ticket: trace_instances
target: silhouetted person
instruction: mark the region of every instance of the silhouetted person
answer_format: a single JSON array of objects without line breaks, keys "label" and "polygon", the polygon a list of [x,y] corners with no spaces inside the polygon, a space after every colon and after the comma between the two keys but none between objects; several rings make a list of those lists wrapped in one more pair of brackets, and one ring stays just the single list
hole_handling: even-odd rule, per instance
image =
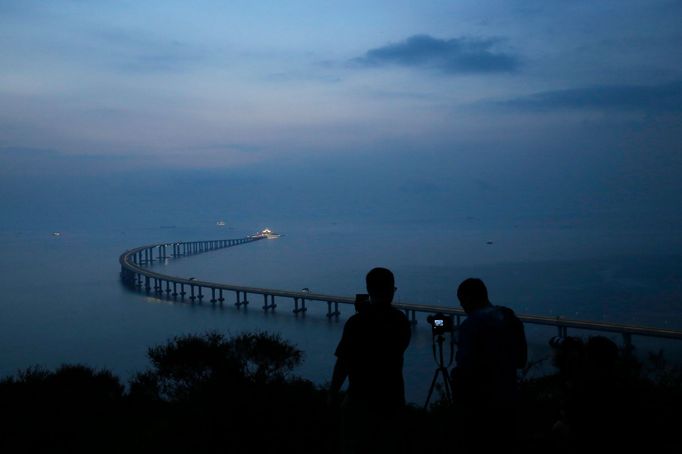
[{"label": "silhouetted person", "polygon": [[461,417],[459,423],[467,448],[471,451],[484,451],[492,447],[511,448],[514,444],[516,406],[518,398],[516,369],[524,367],[527,361],[527,346],[523,325],[511,309],[490,304],[486,285],[479,279],[470,278],[461,283],[457,292],[458,299],[468,318],[460,325],[456,365],[452,372],[453,392],[458,413]]},{"label": "silhouetted person", "polygon": [[334,369],[330,392],[337,396],[347,376],[350,381],[346,397],[342,405],[341,440],[343,452],[400,452],[405,446],[400,436],[404,433],[399,427],[405,402],[403,374],[403,355],[411,338],[411,327],[406,315],[391,306],[395,290],[393,273],[386,268],[374,268],[366,275],[366,287],[371,301],[362,310],[349,318],[344,327],[343,334],[335,353],[337,359]]},{"label": "silhouetted person", "polygon": [[[592,447],[606,448],[618,446],[625,447],[628,436],[638,431],[631,418],[636,407],[636,397],[632,395],[627,378],[619,368],[619,350],[614,342],[603,336],[591,336],[585,344],[578,338],[566,338],[550,343],[554,350],[554,363],[557,367],[562,381],[562,399],[561,418],[554,425],[552,432],[560,447],[567,449],[583,450]],[[570,363],[565,359],[570,357]]]}]

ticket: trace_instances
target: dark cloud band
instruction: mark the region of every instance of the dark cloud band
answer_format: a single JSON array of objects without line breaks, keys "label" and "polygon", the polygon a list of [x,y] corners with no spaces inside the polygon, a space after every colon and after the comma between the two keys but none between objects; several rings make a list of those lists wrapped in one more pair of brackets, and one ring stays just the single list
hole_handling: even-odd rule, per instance
[{"label": "dark cloud band", "polygon": [[573,110],[590,109],[632,111],[669,112],[682,112],[682,80],[672,83],[650,86],[639,85],[605,86],[600,86],[541,92],[529,96],[521,97],[500,103],[505,106],[519,109],[540,111],[555,110]]},{"label": "dark cloud band", "polygon": [[493,48],[498,41],[493,39],[464,38],[443,40],[426,35],[415,35],[402,42],[389,44],[385,46],[369,50],[364,56],[353,60],[354,64],[361,66],[380,66],[395,65],[438,70],[446,74],[507,72],[515,70],[519,65],[519,61],[516,56],[499,52],[494,52]]}]

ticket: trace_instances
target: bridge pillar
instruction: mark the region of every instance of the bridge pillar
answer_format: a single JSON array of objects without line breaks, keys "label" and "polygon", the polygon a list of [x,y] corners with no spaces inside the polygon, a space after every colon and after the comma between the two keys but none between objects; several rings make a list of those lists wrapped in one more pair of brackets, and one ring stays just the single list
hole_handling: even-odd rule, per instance
[{"label": "bridge pillar", "polygon": [[235,306],[238,308],[242,306],[246,307],[247,305],[248,307],[249,302],[247,298],[247,293],[243,291],[243,296],[243,300],[240,300],[240,295],[242,292],[238,291],[236,291],[236,301]]},{"label": "bridge pillar", "polygon": [[632,338],[631,333],[624,332],[623,334],[624,348],[624,352],[626,356],[630,356],[632,353],[634,349],[632,342]]},{"label": "bridge pillar", "polygon": [[200,286],[198,286],[198,296],[199,302],[201,302],[203,298],[202,287]]},{"label": "bridge pillar", "polygon": [[147,276],[145,276],[145,289],[148,294],[150,290],[151,289],[150,284],[150,278]]},{"label": "bridge pillar", "polygon": [[190,284],[190,291],[191,293],[190,300],[194,301],[196,298],[194,292],[194,288],[195,286]]},{"label": "bridge pillar", "polygon": [[301,302],[301,306],[299,308],[299,298],[294,298],[294,306],[295,306],[293,311],[295,314],[302,313],[306,314],[305,313],[307,310],[304,298],[300,298]]},{"label": "bridge pillar", "polygon": [[164,281],[166,282],[166,295],[168,296],[171,292],[170,285],[170,281],[166,280],[168,281]]},{"label": "bridge pillar", "polygon": [[[328,309],[327,316],[330,320],[334,316],[337,320],[340,313],[338,309],[338,302],[327,301]],[[334,310],[332,310],[332,305],[334,305]]]},{"label": "bridge pillar", "polygon": [[[276,309],[275,299],[274,295],[263,294],[264,298],[264,303],[263,310],[267,312],[269,309],[274,311],[275,307]],[[270,302],[268,305],[268,297],[270,297]]]},{"label": "bridge pillar", "polygon": [[211,297],[212,295],[210,302],[213,303],[217,302],[217,301],[215,297],[215,288],[211,288]]},{"label": "bridge pillar", "polygon": [[178,293],[177,292],[177,282],[174,281],[173,284],[173,293],[171,294],[174,298],[177,297]]},{"label": "bridge pillar", "polygon": [[218,301],[222,304],[225,300],[223,296],[223,288],[219,289],[219,296]]},{"label": "bridge pillar", "polygon": [[184,299],[185,294],[186,296],[185,288],[185,284],[183,283],[181,283],[181,291],[180,293],[181,299],[185,300]]},{"label": "bridge pillar", "polygon": [[416,312],[415,310],[405,309],[404,312],[410,321],[410,322],[412,325],[416,325],[417,323],[416,316]]}]

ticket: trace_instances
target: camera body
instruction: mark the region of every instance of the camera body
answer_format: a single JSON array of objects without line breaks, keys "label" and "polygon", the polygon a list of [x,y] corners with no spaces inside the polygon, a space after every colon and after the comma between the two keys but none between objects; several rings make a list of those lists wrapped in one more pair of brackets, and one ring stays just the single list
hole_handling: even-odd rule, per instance
[{"label": "camera body", "polygon": [[437,313],[427,317],[427,321],[431,326],[433,335],[439,335],[450,332],[454,331],[454,325],[452,316],[441,313]]}]

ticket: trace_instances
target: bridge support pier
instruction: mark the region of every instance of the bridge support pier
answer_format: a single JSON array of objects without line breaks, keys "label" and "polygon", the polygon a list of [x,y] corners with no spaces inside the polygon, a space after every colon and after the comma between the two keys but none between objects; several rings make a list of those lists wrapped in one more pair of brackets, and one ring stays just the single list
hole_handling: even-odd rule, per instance
[{"label": "bridge support pier", "polygon": [[[273,312],[276,307],[274,294],[272,295],[264,294],[264,305],[262,308],[264,311],[273,310]],[[270,297],[270,304],[268,304],[268,297]]]},{"label": "bridge support pier", "polygon": [[632,343],[632,337],[631,333],[623,333],[624,348],[624,352],[626,356],[630,356],[632,353],[634,349],[634,347]]},{"label": "bridge support pier", "polygon": [[244,300],[240,300],[240,291],[236,291],[236,300],[235,305],[238,309],[242,306],[246,306],[245,307],[249,304],[247,297],[247,293],[243,291],[244,295],[243,294]]},{"label": "bridge support pier", "polygon": [[218,301],[222,304],[225,300],[223,296],[223,289],[219,289],[219,296]]},{"label": "bridge support pier", "polygon": [[304,315],[307,310],[306,306],[306,302],[304,298],[300,298],[301,304],[300,308],[299,305],[299,298],[294,297],[294,308],[293,313],[298,315],[298,313],[303,313]]},{"label": "bridge support pier", "polygon": [[415,310],[405,309],[404,312],[410,321],[410,322],[412,325],[416,325],[417,323],[416,316],[416,312]]},{"label": "bridge support pier", "polygon": [[[337,320],[340,313],[338,309],[338,302],[327,301],[328,309],[326,316],[330,319],[334,316]],[[332,305],[334,306],[334,310],[332,312]]]}]

